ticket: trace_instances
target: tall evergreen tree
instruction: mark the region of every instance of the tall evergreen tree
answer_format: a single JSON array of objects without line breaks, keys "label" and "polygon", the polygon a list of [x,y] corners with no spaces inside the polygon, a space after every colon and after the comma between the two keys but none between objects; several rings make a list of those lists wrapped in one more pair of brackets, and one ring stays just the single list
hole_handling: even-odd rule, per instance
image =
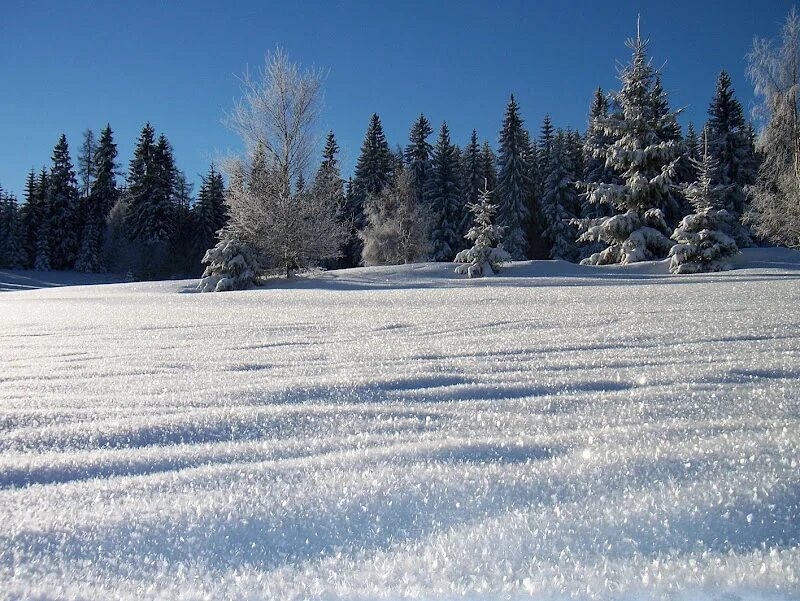
[{"label": "tall evergreen tree", "polygon": [[679,144],[673,140],[663,140],[660,135],[661,128],[668,119],[664,116],[657,118],[653,110],[652,91],[656,74],[647,58],[646,52],[647,42],[638,36],[626,42],[633,54],[631,61],[621,73],[622,88],[614,97],[617,109],[611,117],[596,122],[615,141],[604,151],[599,151],[595,158],[603,158],[621,174],[622,183],[594,182],[581,182],[590,203],[608,205],[623,214],[584,220],[579,224],[583,232],[579,240],[588,242],[599,241],[608,244],[608,248],[587,258],[582,262],[591,264],[628,263],[665,257],[672,245],[668,237],[671,232],[666,224],[661,208],[672,191],[672,183],[680,151]]},{"label": "tall evergreen tree", "polygon": [[541,129],[537,150],[538,163],[540,170],[540,175],[542,182],[547,179],[549,173],[553,166],[553,152],[555,141],[556,130],[552,123],[549,113],[544,118]]},{"label": "tall evergreen tree", "polygon": [[461,194],[464,205],[462,212],[459,230],[461,231],[462,236],[466,236],[472,226],[473,214],[469,207],[478,203],[480,196],[480,190],[484,188],[486,175],[485,168],[477,133],[474,128],[469,142],[461,154],[462,188]]},{"label": "tall evergreen tree", "polygon": [[514,259],[524,259],[528,248],[528,241],[526,233],[530,218],[529,197],[532,186],[528,164],[525,159],[529,144],[525,137],[522,119],[519,114],[519,107],[512,95],[507,106],[500,135],[500,147],[498,185],[499,211],[499,225],[505,228],[505,247]]},{"label": "tall evergreen tree", "polygon": [[25,260],[24,262],[26,267],[32,267],[35,259],[36,238],[38,229],[42,218],[42,209],[39,199],[36,176],[34,170],[31,169],[26,180],[24,195],[25,201],[20,210],[20,217],[21,237]]},{"label": "tall evergreen tree", "polygon": [[155,131],[148,122],[141,131],[129,168],[127,179],[127,194],[128,204],[126,218],[129,239],[140,241],[150,241],[157,238],[156,229],[153,225],[153,216],[156,191],[156,177],[154,161],[155,145]]},{"label": "tall evergreen tree", "polygon": [[80,148],[78,159],[78,176],[80,197],[85,199],[90,195],[96,174],[95,163],[94,164],[97,145],[95,139],[94,132],[90,129],[86,129],[83,135],[83,142]]},{"label": "tall evergreen tree", "polygon": [[347,218],[353,225],[354,230],[345,252],[349,265],[354,266],[361,262],[362,244],[357,234],[365,225],[364,205],[368,197],[379,195],[390,182],[392,173],[392,155],[385,137],[380,119],[377,114],[373,114],[370,121],[356,166],[352,186],[352,192],[349,196],[345,214]]},{"label": "tall evergreen tree", "polygon": [[[488,190],[491,199],[495,199],[497,194],[493,191],[496,189],[498,177],[497,170],[497,158],[488,141],[484,140],[481,150],[481,157],[483,168],[483,172],[485,181],[483,189]],[[497,200],[491,200],[496,203]]]},{"label": "tall evergreen tree", "polygon": [[432,258],[437,261],[451,261],[461,246],[461,228],[462,207],[459,177],[459,163],[455,146],[451,143],[448,126],[443,122],[436,145],[433,151],[430,176],[428,178],[425,196],[429,207],[433,215],[432,242]]},{"label": "tall evergreen tree", "polygon": [[[113,141],[113,134],[108,124],[103,130],[98,144],[96,145],[91,163],[92,167],[91,172],[92,176],[91,191],[88,197],[84,199],[83,219],[84,223],[81,236],[81,243],[75,267],[77,271],[92,272],[99,272],[104,270],[101,254],[105,236],[106,220],[111,209],[118,199],[118,192],[116,186],[116,146]],[[84,144],[84,152],[88,145]]]},{"label": "tall evergreen tree", "polygon": [[580,216],[580,203],[575,182],[577,178],[574,158],[570,158],[572,139],[572,134],[559,131],[553,138],[548,174],[544,184],[542,203],[542,210],[545,223],[544,235],[549,247],[550,258],[573,261],[578,258],[578,250],[575,233],[572,221]]},{"label": "tall evergreen tree", "polygon": [[71,269],[74,265],[79,245],[79,233],[81,229],[79,218],[79,198],[75,174],[69,152],[66,136],[62,134],[54,149],[52,160],[53,164],[48,181],[49,239],[49,262],[52,269]]},{"label": "tall evergreen tree", "polygon": [[0,187],[0,266],[13,269],[20,269],[25,267],[25,255],[22,242],[22,227],[17,200],[12,194],[5,194]]},{"label": "tall evergreen tree", "polygon": [[193,209],[195,214],[196,234],[195,249],[198,254],[204,253],[208,249],[214,247],[218,238],[217,234],[225,225],[227,218],[224,195],[224,182],[222,174],[218,172],[212,162],[208,174],[203,178],[198,197]]},{"label": "tall evergreen tree", "polygon": [[406,163],[409,169],[409,179],[412,192],[416,197],[418,203],[423,203],[428,178],[430,174],[432,146],[427,140],[434,130],[423,113],[419,117],[413,124],[409,134],[409,142],[404,154]]},{"label": "tall evergreen tree", "polygon": [[41,213],[40,218],[35,234],[34,265],[34,269],[38,271],[45,271],[50,270],[50,229],[51,213],[49,203],[48,191],[49,187],[49,180],[46,168],[42,167],[37,182],[37,187],[36,191],[38,199],[38,204]]},{"label": "tall evergreen tree", "polygon": [[[716,92],[708,111],[709,117],[707,129],[709,152],[719,164],[715,172],[716,182],[725,186],[724,208],[738,222],[747,209],[745,187],[754,184],[757,173],[757,165],[754,149],[750,141],[749,132],[741,105],[735,97],[730,78],[723,70],[718,76]],[[752,242],[748,226],[741,226],[731,233],[739,246],[749,246]]]}]

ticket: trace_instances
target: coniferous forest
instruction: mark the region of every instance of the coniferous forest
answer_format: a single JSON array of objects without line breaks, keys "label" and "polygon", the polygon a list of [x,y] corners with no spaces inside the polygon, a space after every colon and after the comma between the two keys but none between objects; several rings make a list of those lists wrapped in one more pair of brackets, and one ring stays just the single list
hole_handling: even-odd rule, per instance
[{"label": "coniferous forest", "polygon": [[[749,119],[725,70],[709,86],[707,122],[680,127],[677,109],[666,91],[669,72],[656,69],[644,36],[627,40],[630,53],[615,90],[587,89],[587,125],[583,131],[558,127],[556,114],[533,121],[510,93],[497,133],[472,131],[464,148],[453,143],[448,123],[433,124],[422,114],[410,125],[407,141],[387,141],[378,112],[370,116],[353,175],[341,173],[336,135],[329,131],[322,150],[310,141],[319,113],[317,101],[324,82],[320,71],[304,70],[280,51],[269,55],[260,75],[244,80],[242,102],[228,115],[229,126],[243,137],[245,156],[211,165],[196,192],[179,166],[167,135],[146,122],[129,161],[119,156],[111,124],[97,134],[89,128],[72,148],[64,135],[58,136],[48,165],[30,171],[21,199],[9,191],[0,191],[0,264],[3,268],[121,273],[134,280],[199,276],[206,265],[204,290],[247,286],[269,272],[288,274],[310,267],[337,268],[422,261],[452,261],[471,246],[468,237],[479,202],[487,206],[505,255],[514,260],[555,259],[599,265],[671,258],[673,271],[682,273],[722,269],[739,248],[765,244],[800,245],[800,178],[796,168],[800,155],[796,50],[800,36],[800,16],[792,8],[775,43],[757,40],[747,57],[748,71],[761,111],[758,123]],[[256,106],[279,96],[296,110],[306,111],[296,131],[262,125]]]}]

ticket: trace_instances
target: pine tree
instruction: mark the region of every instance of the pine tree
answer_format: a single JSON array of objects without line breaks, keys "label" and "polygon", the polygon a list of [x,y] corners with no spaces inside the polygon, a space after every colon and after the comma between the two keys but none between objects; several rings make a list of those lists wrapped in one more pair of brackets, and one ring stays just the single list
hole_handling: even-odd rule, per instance
[{"label": "pine tree", "polygon": [[570,156],[571,134],[560,131],[554,136],[550,153],[550,164],[542,198],[542,207],[546,227],[544,234],[550,249],[550,258],[574,261],[578,258],[578,249],[575,239],[575,230],[572,223],[580,214],[580,203],[576,186],[576,166]]},{"label": "pine tree", "polygon": [[[755,182],[757,166],[754,149],[750,141],[748,129],[741,104],[735,97],[728,74],[723,70],[718,77],[715,96],[709,108],[709,117],[707,131],[709,150],[711,154],[719,164],[714,181],[727,187],[723,206],[735,221],[739,222],[747,209],[747,202],[745,188]],[[749,227],[740,225],[731,233],[739,246],[750,246],[752,242]]]},{"label": "pine tree", "polygon": [[613,96],[617,109],[611,117],[596,122],[614,141],[607,149],[598,151],[594,158],[602,158],[620,174],[622,183],[594,182],[582,182],[587,201],[593,204],[608,205],[623,214],[582,220],[578,224],[583,232],[578,241],[586,242],[599,241],[608,244],[608,248],[583,260],[587,264],[629,263],[665,257],[672,245],[668,237],[670,233],[661,209],[672,193],[672,183],[680,150],[677,141],[661,139],[660,132],[668,116],[656,118],[652,103],[655,73],[646,56],[647,42],[638,36],[626,42],[633,52],[632,60],[621,73],[622,89]]},{"label": "pine tree", "polygon": [[352,187],[352,192],[348,197],[348,203],[345,213],[346,217],[353,225],[354,230],[345,252],[349,265],[354,266],[359,264],[361,259],[362,245],[357,233],[366,225],[364,210],[365,203],[370,196],[379,195],[390,182],[392,173],[392,155],[384,134],[380,119],[377,114],[373,114],[370,121],[356,166]]},{"label": "pine tree", "polygon": [[461,200],[459,178],[459,162],[454,145],[451,143],[448,126],[443,122],[436,145],[433,151],[430,173],[425,194],[426,202],[433,216],[433,225],[431,233],[432,247],[432,258],[436,261],[451,261],[461,244],[460,239]]},{"label": "pine tree", "polygon": [[456,273],[468,275],[469,278],[493,275],[498,272],[502,264],[512,260],[511,255],[503,249],[502,243],[504,228],[492,222],[498,208],[493,202],[489,188],[485,186],[477,203],[470,203],[469,208],[474,216],[474,225],[466,235],[467,239],[473,243],[472,247],[461,251],[455,256],[455,262],[464,264],[456,267]]},{"label": "pine tree", "polygon": [[693,124],[690,122],[687,127],[686,133],[682,140],[681,146],[682,154],[682,158],[676,167],[676,181],[681,184],[688,184],[694,182],[698,176],[695,167],[695,162],[701,159],[699,151],[700,141]]},{"label": "pine tree", "polygon": [[714,184],[719,177],[718,172],[720,163],[709,153],[709,144],[706,143],[702,162],[692,159],[698,173],[697,180],[686,188],[685,193],[695,211],[683,218],[671,237],[676,243],[670,251],[670,270],[674,273],[691,273],[715,271],[730,269],[729,259],[739,252],[735,241],[729,234],[736,222],[731,214],[724,208],[730,185]]},{"label": "pine tree", "polygon": [[49,216],[49,238],[48,242],[50,267],[54,269],[71,269],[74,265],[79,245],[79,233],[82,225],[79,220],[79,200],[77,184],[67,142],[66,136],[62,134],[54,149],[52,160],[53,164],[48,181],[47,201]]},{"label": "pine tree", "polygon": [[505,228],[506,248],[514,259],[524,259],[528,246],[526,231],[530,219],[529,198],[532,185],[528,164],[525,159],[529,146],[524,134],[523,121],[519,114],[519,108],[512,94],[508,104],[500,135],[500,147],[498,183],[499,213],[499,223]]},{"label": "pine tree", "polygon": [[494,199],[496,205],[496,189],[498,177],[497,170],[497,158],[488,141],[484,139],[481,152],[481,159],[483,167],[484,181],[484,185],[490,196]]}]

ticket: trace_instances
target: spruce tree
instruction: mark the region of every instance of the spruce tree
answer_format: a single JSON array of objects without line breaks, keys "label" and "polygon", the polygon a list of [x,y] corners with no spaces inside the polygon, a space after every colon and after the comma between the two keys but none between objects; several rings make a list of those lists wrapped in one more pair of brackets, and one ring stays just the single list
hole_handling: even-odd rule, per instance
[{"label": "spruce tree", "polygon": [[225,224],[227,219],[224,195],[224,181],[221,174],[217,171],[213,162],[208,173],[203,179],[193,211],[195,216],[196,229],[195,252],[202,253],[214,246],[218,239],[218,234]]},{"label": "spruce tree", "polygon": [[409,143],[405,151],[405,160],[409,170],[409,180],[412,191],[418,203],[422,203],[425,198],[425,192],[427,188],[427,182],[430,175],[432,146],[426,139],[433,133],[433,128],[422,113],[412,126],[409,135]]},{"label": "spruce tree", "polygon": [[48,242],[49,252],[49,264],[52,269],[69,269],[73,268],[79,246],[79,233],[81,229],[79,218],[79,198],[75,174],[69,152],[66,136],[62,134],[54,149],[52,160],[53,164],[48,181],[47,201],[49,216],[49,238]]},{"label": "spruce tree", "polygon": [[89,197],[96,174],[95,162],[95,155],[97,148],[94,133],[91,129],[86,129],[83,135],[83,142],[81,146],[78,158],[78,176],[80,197],[84,199]]},{"label": "spruce tree", "polygon": [[48,194],[49,184],[49,180],[46,168],[42,167],[37,182],[36,192],[38,200],[37,203],[40,210],[40,219],[35,231],[35,243],[33,263],[34,269],[38,271],[46,271],[50,270],[50,211]]},{"label": "spruce tree", "polygon": [[542,125],[537,150],[538,163],[542,182],[547,179],[549,173],[553,166],[553,151],[556,132],[551,120],[550,115],[545,115]]},{"label": "spruce tree", "polygon": [[155,149],[155,131],[148,122],[141,131],[129,168],[127,179],[127,207],[126,222],[129,238],[138,241],[150,241],[157,238],[156,229],[153,223],[153,216],[157,182],[156,178],[154,157]]},{"label": "spruce tree", "polygon": [[524,259],[528,248],[528,241],[526,233],[530,218],[529,198],[532,187],[528,163],[525,159],[529,146],[524,134],[523,121],[519,114],[519,108],[512,94],[507,107],[500,135],[499,172],[498,176],[499,224],[505,228],[506,249],[514,259]]},{"label": "spruce tree", "polygon": [[578,224],[583,232],[578,241],[600,241],[608,244],[608,248],[581,261],[587,264],[629,263],[665,257],[672,245],[668,237],[670,233],[661,208],[673,192],[672,182],[680,151],[679,144],[673,140],[663,140],[660,134],[663,124],[669,120],[667,116],[656,117],[653,107],[653,87],[656,74],[646,56],[647,42],[638,36],[626,42],[633,54],[631,61],[621,73],[622,89],[614,95],[616,109],[613,115],[595,123],[615,140],[607,149],[598,151],[594,158],[604,158],[620,175],[622,182],[582,182],[588,202],[610,206],[622,214],[582,220]]},{"label": "spruce tree", "polygon": [[38,190],[38,185],[35,172],[31,169],[26,180],[24,196],[26,200],[20,210],[21,233],[26,267],[32,267],[35,260],[37,232],[42,219],[42,207],[40,201]]},{"label": "spruce tree", "polygon": [[106,222],[110,211],[118,199],[118,191],[116,185],[116,146],[113,141],[113,132],[108,124],[101,133],[100,139],[94,150],[91,173],[92,174],[91,191],[89,195],[84,201],[83,217],[84,221],[81,238],[81,244],[75,268],[79,271],[90,272],[99,272],[105,269],[102,259],[102,252],[105,236]]},{"label": "spruce tree", "polygon": [[469,208],[469,204],[476,204],[480,196],[480,191],[485,184],[486,177],[485,168],[477,133],[473,128],[470,140],[461,155],[462,185],[462,197],[464,205],[459,229],[464,237],[471,228],[473,214]]},{"label": "spruce tree", "polygon": [[379,116],[373,113],[370,121],[356,166],[352,187],[352,192],[348,197],[348,201],[345,213],[346,217],[353,225],[353,229],[350,240],[345,251],[346,258],[350,266],[358,265],[361,260],[362,244],[356,233],[365,227],[364,204],[369,197],[379,195],[390,182],[392,171],[392,155],[385,137]]},{"label": "spruce tree", "polygon": [[570,156],[572,139],[571,134],[560,131],[553,138],[549,168],[542,199],[542,209],[546,227],[544,234],[550,248],[550,258],[574,261],[578,258],[578,249],[575,239],[575,230],[572,223],[580,214],[580,203],[576,186],[576,166]]},{"label": "spruce tree", "polygon": [[0,187],[0,266],[13,269],[23,269],[26,261],[23,245],[23,233],[17,200],[12,194],[5,194]]},{"label": "spruce tree", "polygon": [[[708,111],[709,116],[707,131],[709,151],[719,164],[715,176],[715,182],[725,186],[724,209],[738,222],[747,209],[745,188],[755,182],[757,165],[742,107],[735,97],[730,78],[723,70],[718,76],[716,92]],[[739,246],[748,246],[752,244],[749,227],[741,225],[731,233]]]},{"label": "spruce tree", "polygon": [[431,233],[432,247],[432,258],[436,261],[451,261],[461,246],[460,231],[462,210],[459,177],[459,162],[455,147],[451,142],[447,125],[443,121],[437,142],[433,151],[430,176],[428,178],[425,195],[427,204],[433,216],[433,225]]}]

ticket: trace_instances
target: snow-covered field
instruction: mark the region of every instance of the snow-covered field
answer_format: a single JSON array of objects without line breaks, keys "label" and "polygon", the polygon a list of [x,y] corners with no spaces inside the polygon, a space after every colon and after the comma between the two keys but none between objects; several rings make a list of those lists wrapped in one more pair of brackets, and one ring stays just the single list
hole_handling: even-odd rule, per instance
[{"label": "snow-covered field", "polygon": [[736,271],[714,275],[669,276],[664,263],[598,269],[553,262],[517,263],[495,279],[469,281],[455,277],[449,264],[330,272],[253,291],[203,295],[187,293],[191,282],[117,284],[0,292],[0,599],[326,599],[541,598],[800,599],[800,252],[746,250]]}]

